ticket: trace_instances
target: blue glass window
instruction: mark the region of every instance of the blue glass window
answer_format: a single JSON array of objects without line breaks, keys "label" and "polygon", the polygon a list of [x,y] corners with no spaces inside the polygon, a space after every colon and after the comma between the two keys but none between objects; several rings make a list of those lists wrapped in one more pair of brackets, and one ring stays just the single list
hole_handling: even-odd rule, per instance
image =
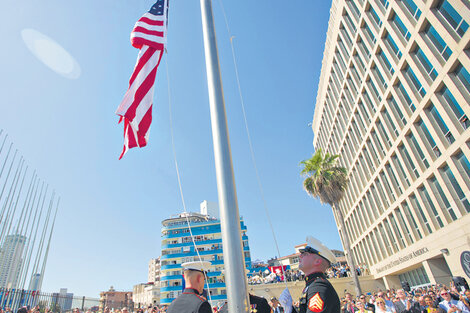
[{"label": "blue glass window", "polygon": [[402,126],[407,123],[406,122],[405,116],[403,114],[397,103],[393,97],[392,96],[389,100],[390,106],[397,120],[401,122],[401,126]]},{"label": "blue glass window", "polygon": [[435,220],[436,220],[439,226],[441,229],[444,225],[440,216],[436,209],[436,208],[433,202],[430,197],[428,192],[425,187],[426,186],[424,186],[419,189],[419,191],[422,197],[423,201],[424,204],[427,209],[428,213],[431,211]]},{"label": "blue glass window", "polygon": [[[419,158],[417,159],[421,161],[425,168],[429,168],[429,164],[423,152],[414,135],[411,133],[408,137],[410,141],[410,146],[414,147],[414,148],[416,151]],[[422,168],[424,167],[422,166],[421,166]]]},{"label": "blue glass window", "polygon": [[448,46],[447,44],[432,25],[428,25],[425,31],[426,34],[434,46],[445,60],[448,60],[452,53],[452,51]]},{"label": "blue glass window", "polygon": [[353,34],[354,36],[356,32],[356,27],[352,20],[351,20],[350,16],[346,14],[346,15],[343,16],[344,19],[351,30]]},{"label": "blue glass window", "polygon": [[372,70],[374,74],[374,77],[377,79],[379,84],[385,89],[387,88],[387,83],[383,76],[380,72],[378,68],[374,65],[374,68],[373,66]]},{"label": "blue glass window", "polygon": [[448,1],[449,0],[442,0],[437,7],[437,9],[445,19],[457,33],[460,37],[462,37],[468,29],[469,25],[462,17],[452,6]]},{"label": "blue glass window", "polygon": [[446,175],[448,180],[452,186],[453,187],[449,190],[454,190],[458,197],[460,201],[460,202],[464,207],[469,214],[470,212],[470,204],[454,175],[448,165],[446,165],[443,169],[443,171]]},{"label": "blue glass window", "polygon": [[441,199],[450,216],[453,221],[457,220],[457,217],[451,205],[441,187],[439,183],[435,177],[432,177],[430,181],[431,188],[434,193],[436,197]]},{"label": "blue glass window", "polygon": [[407,42],[411,36],[410,32],[408,30],[405,25],[399,17],[395,14],[393,18],[392,17],[392,21],[402,35]]},{"label": "blue glass window", "polygon": [[384,66],[392,75],[394,74],[394,70],[392,65],[386,56],[383,51],[380,51],[378,55],[378,59],[381,61]]},{"label": "blue glass window", "polygon": [[418,20],[421,15],[421,10],[419,10],[417,6],[413,0],[401,0],[401,1],[415,19]]},{"label": "blue glass window", "polygon": [[410,109],[414,112],[416,108],[407,92],[402,83],[398,83],[397,85],[397,89],[401,95],[403,99]]},{"label": "blue glass window", "polygon": [[417,47],[415,54],[417,58],[420,62],[421,64],[424,68],[426,72],[433,81],[435,80],[437,76],[437,72],[432,64],[429,60],[424,53],[421,48]]},{"label": "blue glass window", "polygon": [[447,87],[444,87],[441,92],[442,95],[445,100],[446,104],[450,107],[452,111],[455,115],[457,119],[461,122],[462,126],[466,129],[470,126],[469,123],[468,118],[459,104],[450,91]]},{"label": "blue glass window", "polygon": [[365,30],[366,36],[370,41],[374,43],[376,42],[376,38],[374,34],[370,28],[367,23],[365,23],[363,29]]},{"label": "blue glass window", "polygon": [[434,152],[436,156],[440,156],[442,154],[441,153],[436,143],[428,129],[424,122],[421,119],[417,125],[419,132],[420,130],[420,135],[424,137],[424,138],[427,142],[431,148]]},{"label": "blue glass window", "polygon": [[380,28],[382,25],[382,21],[376,12],[373,8],[372,5],[369,10],[370,16],[371,16],[373,21],[375,22],[376,26]]},{"label": "blue glass window", "polygon": [[466,173],[467,176],[466,177],[469,181],[470,179],[470,162],[462,152],[460,152],[456,157],[456,159],[458,163],[462,168],[463,169],[463,173]]},{"label": "blue glass window", "polygon": [[359,18],[361,14],[360,13],[360,12],[355,3],[355,1],[348,0],[347,3],[349,7],[353,13],[354,16],[355,14],[355,17]]},{"label": "blue glass window", "polygon": [[398,46],[389,33],[385,36],[384,40],[389,44],[389,45],[392,50],[393,50],[394,54],[395,55],[399,58],[401,58],[402,54]]},{"label": "blue glass window", "polygon": [[413,85],[421,96],[424,97],[426,94],[426,92],[424,88],[416,76],[412,69],[408,66],[407,66],[404,72],[406,72],[405,73]]},{"label": "blue glass window", "polygon": [[387,0],[378,0],[378,1],[382,6],[382,7],[386,9],[386,7],[387,9],[389,5],[389,1]]},{"label": "blue glass window", "polygon": [[429,106],[429,111],[432,117],[438,126],[438,127],[441,131],[442,135],[447,139],[450,144],[452,144],[455,140],[452,134],[438,111],[432,103],[430,107]]},{"label": "blue glass window", "polygon": [[374,94],[376,98],[380,101],[382,100],[382,96],[377,89],[374,83],[370,80],[369,79],[368,83],[367,83],[370,88]]},{"label": "blue glass window", "polygon": [[457,77],[462,85],[467,91],[470,95],[470,73],[460,64],[457,68],[455,72],[456,77]]}]

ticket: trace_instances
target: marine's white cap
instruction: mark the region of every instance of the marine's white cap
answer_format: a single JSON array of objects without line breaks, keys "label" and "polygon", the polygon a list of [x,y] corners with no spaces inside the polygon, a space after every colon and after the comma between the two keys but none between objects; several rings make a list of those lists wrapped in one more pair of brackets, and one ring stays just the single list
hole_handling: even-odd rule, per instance
[{"label": "marine's white cap", "polygon": [[306,252],[319,255],[331,263],[336,263],[336,258],[330,249],[328,248],[321,242],[317,239],[311,236],[307,236],[306,240],[307,244],[305,248],[299,250],[301,253]]},{"label": "marine's white cap", "polygon": [[207,261],[196,261],[192,262],[188,262],[184,263],[181,265],[184,271],[185,270],[190,270],[204,272],[208,272],[211,266],[211,263]]}]

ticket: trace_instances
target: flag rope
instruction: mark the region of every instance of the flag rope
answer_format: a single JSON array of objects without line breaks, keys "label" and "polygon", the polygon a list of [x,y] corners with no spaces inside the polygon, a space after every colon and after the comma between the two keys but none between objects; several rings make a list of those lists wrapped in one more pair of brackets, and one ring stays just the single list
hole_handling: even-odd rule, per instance
[{"label": "flag rope", "polygon": [[[229,25],[225,9],[222,0],[218,0],[221,7],[230,41],[231,48],[236,78],[240,100],[244,121],[251,157],[257,180],[265,212],[272,234],[272,235],[278,255],[281,257],[279,248],[275,233],[265,197],[257,165],[252,142],[247,120],[244,99],[241,87],[239,76],[238,65],[236,59],[236,57],[233,40],[236,37],[232,35]],[[284,281],[287,289],[288,287],[287,282],[285,274],[284,268],[281,264],[281,270],[284,277]]]},{"label": "flag rope", "polygon": [[[166,70],[168,93],[169,115],[169,120],[171,140],[173,155],[177,177],[178,185],[184,213],[188,227],[191,238],[198,258],[202,267],[202,260],[197,247],[191,227],[185,202],[182,186],[179,168],[177,160],[174,139],[174,135],[172,113],[172,108],[171,93],[169,73],[168,66],[168,53],[166,53],[167,57],[165,59]],[[209,283],[207,273],[203,271],[207,284],[207,294],[210,302],[212,302]]]}]

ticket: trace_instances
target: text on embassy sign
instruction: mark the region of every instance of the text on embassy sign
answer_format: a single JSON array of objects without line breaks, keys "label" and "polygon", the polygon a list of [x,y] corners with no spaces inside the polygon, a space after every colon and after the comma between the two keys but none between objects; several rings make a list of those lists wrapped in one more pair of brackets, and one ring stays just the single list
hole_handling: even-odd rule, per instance
[{"label": "text on embassy sign", "polygon": [[426,247],[425,247],[418,250],[412,252],[383,266],[377,269],[377,273],[379,273],[389,269],[400,264],[410,260],[423,254],[429,252],[428,248]]}]

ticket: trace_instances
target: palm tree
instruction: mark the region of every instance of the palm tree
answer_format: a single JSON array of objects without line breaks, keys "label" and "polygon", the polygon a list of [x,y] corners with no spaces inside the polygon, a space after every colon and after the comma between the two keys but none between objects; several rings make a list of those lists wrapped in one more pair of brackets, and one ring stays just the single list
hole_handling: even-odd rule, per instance
[{"label": "palm tree", "polygon": [[332,155],[329,153],[323,154],[320,147],[311,158],[303,161],[300,164],[304,166],[300,174],[306,177],[303,183],[305,191],[311,196],[319,199],[322,204],[326,203],[330,205],[336,214],[337,219],[341,226],[342,232],[343,245],[345,249],[347,261],[350,266],[350,270],[355,286],[355,290],[358,297],[361,293],[361,290],[355,264],[353,258],[348,234],[346,230],[343,214],[338,205],[344,195],[348,181],[347,170],[343,167],[336,165],[339,155]]}]

